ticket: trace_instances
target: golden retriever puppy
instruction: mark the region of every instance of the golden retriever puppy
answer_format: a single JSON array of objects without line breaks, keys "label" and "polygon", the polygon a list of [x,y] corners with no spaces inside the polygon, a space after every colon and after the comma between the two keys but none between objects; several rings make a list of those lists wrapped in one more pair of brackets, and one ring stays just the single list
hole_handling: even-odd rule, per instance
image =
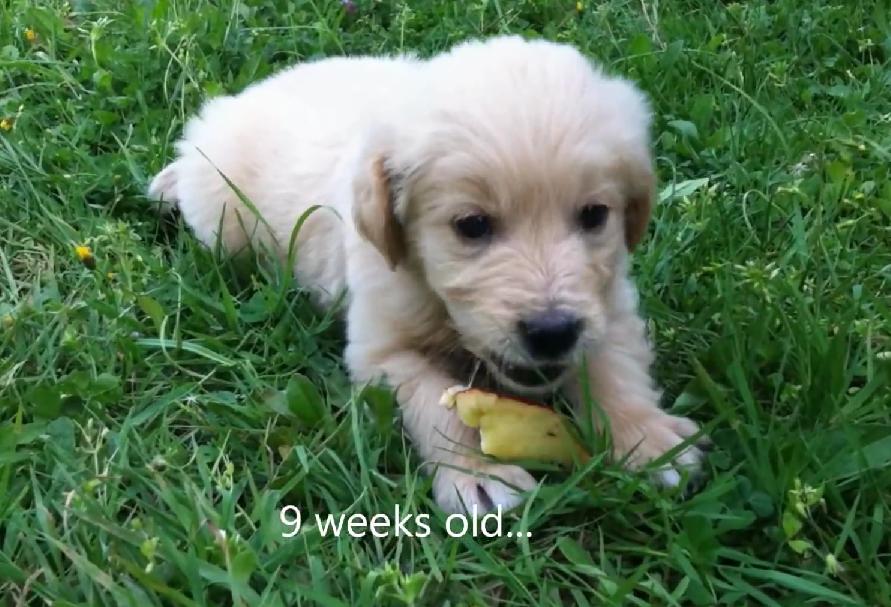
[{"label": "golden retriever puppy", "polygon": [[[187,125],[175,159],[151,182],[150,196],[176,204],[199,239],[210,246],[219,239],[230,252],[261,243],[285,255],[296,221],[314,204],[329,207],[312,213],[298,234],[295,276],[324,306],[348,289],[346,360],[355,382],[384,380],[396,391],[404,426],[434,477],[434,496],[442,509],[513,507],[536,482],[526,470],[478,457],[479,437],[438,401],[445,388],[467,382],[474,367],[501,390],[540,399],[559,389],[581,403],[580,376],[586,379],[609,427],[616,453],[637,467],[670,451],[698,432],[695,422],[664,413],[648,369],[653,358],[628,274],[628,253],[644,235],[654,191],[647,102],[633,84],[605,74],[571,46],[513,37],[467,42],[427,61],[408,58],[334,58],[292,67],[234,96],[212,99]],[[690,444],[657,474],[663,483],[678,484],[678,467],[696,468],[702,453]],[[245,206],[229,181],[256,207]]]}]

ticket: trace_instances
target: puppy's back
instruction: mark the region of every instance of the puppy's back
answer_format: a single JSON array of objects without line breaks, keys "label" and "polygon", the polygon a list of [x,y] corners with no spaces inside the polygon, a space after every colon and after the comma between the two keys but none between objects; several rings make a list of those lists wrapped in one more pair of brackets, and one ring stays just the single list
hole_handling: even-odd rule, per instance
[{"label": "puppy's back", "polygon": [[212,247],[219,237],[225,250],[235,253],[250,244],[260,244],[285,255],[293,228],[303,213],[313,205],[331,206],[337,211],[315,211],[301,230],[298,241],[301,251],[296,272],[304,284],[334,296],[343,285],[342,220],[350,217],[349,200],[343,195],[344,165],[352,149],[375,120],[375,113],[382,110],[410,77],[413,61],[400,59],[336,58],[294,66],[254,85],[239,94],[211,99],[187,123],[182,137],[176,144],[177,158],[158,173],[149,186],[149,197],[177,205],[199,240]]}]

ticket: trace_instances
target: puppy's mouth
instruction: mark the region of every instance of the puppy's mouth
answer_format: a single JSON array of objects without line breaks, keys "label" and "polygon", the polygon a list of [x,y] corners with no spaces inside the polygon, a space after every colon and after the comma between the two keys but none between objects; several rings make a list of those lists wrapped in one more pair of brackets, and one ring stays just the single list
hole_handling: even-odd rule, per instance
[{"label": "puppy's mouth", "polygon": [[530,390],[538,390],[550,388],[562,379],[571,366],[567,363],[546,363],[538,365],[526,365],[492,355],[481,357],[485,361],[490,370],[498,379],[512,387]]},{"label": "puppy's mouth", "polygon": [[466,349],[462,349],[453,353],[444,360],[450,373],[457,378],[461,378],[469,385],[491,390],[504,389],[522,396],[539,397],[554,392],[573,367],[571,360],[538,364],[526,364],[487,352],[483,353],[476,353]]},{"label": "puppy's mouth", "polygon": [[547,364],[534,367],[511,364],[506,364],[499,367],[500,372],[512,381],[520,385],[531,387],[540,387],[552,384],[559,380],[567,370],[567,366],[558,364]]}]

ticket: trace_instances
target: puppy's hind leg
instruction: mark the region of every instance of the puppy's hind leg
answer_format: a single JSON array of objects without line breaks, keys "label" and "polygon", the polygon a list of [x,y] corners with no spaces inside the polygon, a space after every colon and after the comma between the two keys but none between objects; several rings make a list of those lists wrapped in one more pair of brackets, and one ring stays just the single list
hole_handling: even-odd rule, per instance
[{"label": "puppy's hind leg", "polygon": [[[279,155],[270,154],[269,149],[282,147],[281,140],[283,134],[269,128],[262,113],[262,103],[244,95],[213,99],[205,104],[199,114],[187,121],[182,139],[176,143],[177,158],[163,169],[151,182],[147,193],[153,198],[175,204],[194,233],[206,246],[213,247],[219,241],[228,253],[237,253],[248,245],[261,243],[274,249],[277,242],[271,223],[285,224],[282,204],[271,208],[273,196],[267,181],[283,172],[285,160]],[[270,118],[272,124],[278,123]]]},{"label": "puppy's hind leg", "polygon": [[160,209],[164,213],[168,213],[172,211],[176,205],[179,199],[177,190],[178,182],[178,172],[177,162],[173,162],[168,165],[152,179],[148,188],[147,194],[150,199],[157,201]]}]

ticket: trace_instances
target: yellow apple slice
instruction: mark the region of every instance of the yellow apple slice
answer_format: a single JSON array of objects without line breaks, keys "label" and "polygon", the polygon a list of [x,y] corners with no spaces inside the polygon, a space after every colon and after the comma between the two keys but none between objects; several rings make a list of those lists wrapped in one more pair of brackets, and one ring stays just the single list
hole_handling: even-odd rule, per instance
[{"label": "yellow apple slice", "polygon": [[481,390],[456,386],[445,391],[441,402],[446,406],[456,408],[459,417],[468,427],[479,428],[482,453],[501,459],[528,459],[568,464],[585,462],[590,456],[569,430],[568,420],[550,408]]}]

